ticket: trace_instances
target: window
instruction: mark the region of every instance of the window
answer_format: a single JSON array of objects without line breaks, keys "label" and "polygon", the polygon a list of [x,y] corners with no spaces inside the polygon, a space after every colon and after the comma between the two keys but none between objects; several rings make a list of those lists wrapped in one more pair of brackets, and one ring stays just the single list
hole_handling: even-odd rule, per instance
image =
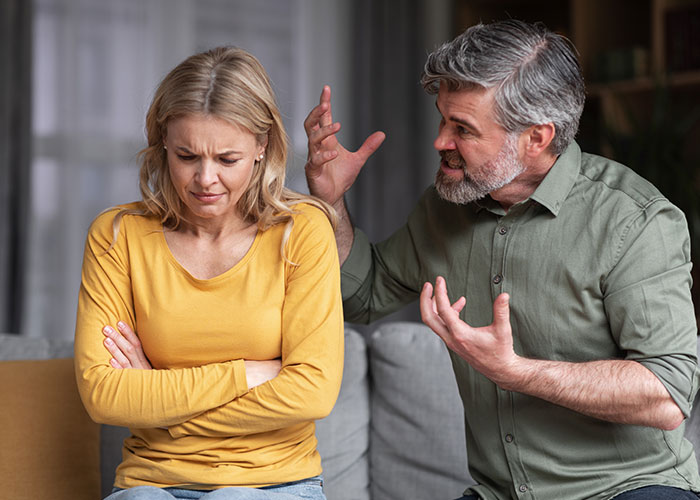
[{"label": "window", "polygon": [[28,336],[73,337],[84,241],[89,224],[102,209],[139,199],[137,153],[145,144],[144,128],[145,114],[154,90],[163,75],[188,55],[218,45],[237,45],[251,52],[262,61],[272,79],[293,146],[291,167],[288,174],[290,188],[304,190],[302,167],[306,153],[306,138],[301,124],[324,84],[344,76],[344,58],[337,55],[347,48],[349,31],[341,27],[350,1],[297,0],[36,0],[34,25],[33,152],[31,183],[28,271],[26,280],[22,329]]}]

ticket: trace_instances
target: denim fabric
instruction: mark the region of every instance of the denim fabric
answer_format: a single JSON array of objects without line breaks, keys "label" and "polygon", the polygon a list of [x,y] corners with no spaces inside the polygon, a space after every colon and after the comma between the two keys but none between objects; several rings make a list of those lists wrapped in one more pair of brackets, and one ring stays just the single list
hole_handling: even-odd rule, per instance
[{"label": "denim fabric", "polygon": [[160,488],[149,486],[141,486],[123,490],[115,488],[114,492],[104,500],[213,500],[326,500],[322,487],[323,481],[321,475],[309,479],[278,485],[267,486],[260,488],[230,487],[214,490],[191,490],[175,488]]},{"label": "denim fabric", "polygon": [[[631,490],[615,496],[612,500],[698,500],[699,496],[695,493],[688,491],[666,486],[649,486],[642,488]],[[466,495],[456,500],[479,500],[479,495]]]},{"label": "denim fabric", "polygon": [[613,500],[696,500],[700,497],[695,493],[677,488],[665,486],[649,486],[628,491],[615,496]]}]

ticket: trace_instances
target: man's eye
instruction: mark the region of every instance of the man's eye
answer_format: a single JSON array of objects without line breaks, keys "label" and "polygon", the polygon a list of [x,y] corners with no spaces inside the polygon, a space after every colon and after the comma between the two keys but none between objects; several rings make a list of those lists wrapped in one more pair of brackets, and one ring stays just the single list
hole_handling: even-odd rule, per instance
[{"label": "man's eye", "polygon": [[195,155],[191,155],[177,154],[177,157],[181,160],[187,162],[192,161],[196,158]]},{"label": "man's eye", "polygon": [[461,126],[457,126],[457,132],[461,135],[465,135],[469,134],[469,131],[463,127]]}]

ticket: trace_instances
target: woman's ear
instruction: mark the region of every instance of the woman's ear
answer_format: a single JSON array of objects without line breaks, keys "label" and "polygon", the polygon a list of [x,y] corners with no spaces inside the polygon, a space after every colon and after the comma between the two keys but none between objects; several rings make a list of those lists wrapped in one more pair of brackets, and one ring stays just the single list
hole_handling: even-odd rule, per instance
[{"label": "woman's ear", "polygon": [[266,148],[268,144],[268,135],[266,134],[262,134],[258,136],[258,149],[256,157],[257,160],[261,160],[261,154],[263,158],[266,153]]}]

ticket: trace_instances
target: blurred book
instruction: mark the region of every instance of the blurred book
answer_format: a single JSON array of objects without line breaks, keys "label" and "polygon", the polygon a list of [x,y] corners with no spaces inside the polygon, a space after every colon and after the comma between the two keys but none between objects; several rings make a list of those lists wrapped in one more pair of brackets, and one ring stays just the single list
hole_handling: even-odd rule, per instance
[{"label": "blurred book", "polygon": [[623,80],[632,80],[638,78],[649,76],[649,50],[643,47],[635,46],[608,50],[599,53],[596,57],[594,63],[594,74],[596,82],[604,83]]},{"label": "blurred book", "polygon": [[670,9],[665,13],[665,30],[666,68],[667,72],[679,72],[700,69],[700,4],[686,7]]}]

